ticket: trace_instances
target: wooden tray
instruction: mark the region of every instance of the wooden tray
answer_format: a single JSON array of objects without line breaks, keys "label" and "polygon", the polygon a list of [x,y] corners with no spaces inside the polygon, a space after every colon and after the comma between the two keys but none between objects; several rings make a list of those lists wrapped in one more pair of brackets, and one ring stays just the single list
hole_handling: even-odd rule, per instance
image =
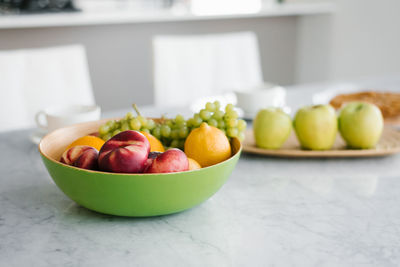
[{"label": "wooden tray", "polygon": [[278,157],[305,157],[303,158],[314,157],[368,157],[383,156],[398,153],[400,152],[400,132],[389,126],[385,126],[381,139],[376,148],[372,149],[357,150],[351,149],[347,149],[344,141],[339,133],[332,150],[320,151],[302,150],[296,137],[294,131],[281,149],[274,150],[264,149],[256,147],[252,129],[248,129],[246,132],[246,137],[243,143],[243,151],[249,153]]},{"label": "wooden tray", "polygon": [[384,121],[386,125],[388,125],[399,128],[400,126],[400,116],[395,116],[397,117],[384,118]]}]

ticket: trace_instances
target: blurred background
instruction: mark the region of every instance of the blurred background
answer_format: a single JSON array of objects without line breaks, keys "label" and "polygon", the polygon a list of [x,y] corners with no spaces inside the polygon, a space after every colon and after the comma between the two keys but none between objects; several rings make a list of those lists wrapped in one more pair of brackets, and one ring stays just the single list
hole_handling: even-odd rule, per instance
[{"label": "blurred background", "polygon": [[[173,89],[183,85],[178,82],[179,78],[198,77],[186,82],[188,94],[196,98],[190,91],[202,90],[193,85],[203,82],[201,77],[208,77],[207,83],[224,84],[224,80],[215,82],[207,72],[220,73],[218,77],[244,71],[231,68],[230,74],[220,70],[236,64],[242,66],[244,70],[254,69],[255,75],[236,80],[232,85],[226,82],[223,88],[244,86],[243,82],[261,80],[285,86],[318,82],[335,81],[400,73],[400,15],[400,0],[377,1],[373,0],[286,0],[282,1],[268,0],[73,0],[0,0],[0,52],[3,57],[3,64],[0,73],[0,88],[2,95],[9,93],[11,87],[3,82],[11,77],[21,77],[26,65],[16,65],[9,55],[21,50],[25,51],[79,45],[87,66],[87,82],[92,89],[95,101],[104,111],[128,107],[134,102],[140,105],[149,105],[164,101],[164,94],[157,97],[156,92],[164,92],[163,86],[170,88],[175,96],[170,104],[182,104],[179,95],[186,92]],[[217,67],[206,60],[191,72],[184,74],[179,69],[194,65],[205,55],[216,60]],[[237,40],[228,52],[220,38],[230,33],[241,33],[241,36],[227,36]],[[239,51],[246,51],[241,57],[256,58],[245,62],[232,59]],[[50,68],[44,59],[34,70]],[[64,69],[66,77],[75,70],[76,63],[71,63],[71,69]],[[220,47],[215,51],[209,53],[210,47]],[[204,51],[193,56],[190,51]],[[15,64],[5,63],[7,58]],[[210,38],[203,42],[201,36]],[[225,45],[232,42],[225,38]],[[44,71],[50,75],[59,75]]]}]

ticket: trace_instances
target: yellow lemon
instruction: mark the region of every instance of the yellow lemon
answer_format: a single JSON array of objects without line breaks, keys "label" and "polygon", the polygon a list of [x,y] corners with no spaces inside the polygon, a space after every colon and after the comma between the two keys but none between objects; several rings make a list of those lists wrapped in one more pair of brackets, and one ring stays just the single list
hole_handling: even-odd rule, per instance
[{"label": "yellow lemon", "polygon": [[227,159],[231,156],[231,147],[228,139],[224,133],[219,129],[215,127],[207,125],[204,121],[199,127],[191,131],[186,140],[184,146],[184,150],[187,156],[195,160],[203,167],[214,165]]},{"label": "yellow lemon", "polygon": [[67,148],[68,149],[75,146],[82,146],[87,145],[85,146],[90,146],[98,150],[100,150],[103,145],[105,142],[105,141],[98,137],[90,135],[88,135],[77,139],[70,144]]},{"label": "yellow lemon", "polygon": [[191,158],[188,158],[189,166],[189,170],[192,170],[201,169],[201,165],[198,162]]},{"label": "yellow lemon", "polygon": [[160,141],[155,137],[149,133],[142,131],[140,131],[148,140],[150,144],[150,151],[153,152],[163,152],[165,151],[164,147]]}]

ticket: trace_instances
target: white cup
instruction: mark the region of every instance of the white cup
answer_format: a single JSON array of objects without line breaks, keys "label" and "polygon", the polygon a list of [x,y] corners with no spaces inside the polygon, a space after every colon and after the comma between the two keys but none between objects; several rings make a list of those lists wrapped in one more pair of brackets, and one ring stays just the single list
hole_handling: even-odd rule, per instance
[{"label": "white cup", "polygon": [[246,117],[251,117],[255,116],[258,111],[263,108],[272,107],[279,107],[283,108],[285,105],[286,92],[284,88],[276,85],[270,84],[263,84],[263,85],[246,90],[240,91],[235,91],[237,99],[237,107],[243,110]]},{"label": "white cup", "polygon": [[72,105],[68,106],[56,106],[47,108],[38,112],[35,116],[35,120],[38,127],[42,130],[49,132],[62,127],[78,123],[90,121],[99,120],[101,113],[100,107],[96,105]]}]

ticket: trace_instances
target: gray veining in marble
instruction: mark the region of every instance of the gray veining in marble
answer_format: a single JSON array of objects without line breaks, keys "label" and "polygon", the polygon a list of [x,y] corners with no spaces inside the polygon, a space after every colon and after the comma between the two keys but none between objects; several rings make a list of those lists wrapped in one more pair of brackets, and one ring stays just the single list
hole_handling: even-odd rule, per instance
[{"label": "gray veining in marble", "polygon": [[378,158],[336,159],[279,159],[243,154],[230,178],[220,191],[203,204],[190,210],[173,215],[150,218],[126,218],[98,214],[77,205],[65,196],[52,181],[40,159],[36,146],[30,143],[28,137],[31,132],[26,130],[0,133],[0,266],[219,266],[400,266],[400,155]]}]

